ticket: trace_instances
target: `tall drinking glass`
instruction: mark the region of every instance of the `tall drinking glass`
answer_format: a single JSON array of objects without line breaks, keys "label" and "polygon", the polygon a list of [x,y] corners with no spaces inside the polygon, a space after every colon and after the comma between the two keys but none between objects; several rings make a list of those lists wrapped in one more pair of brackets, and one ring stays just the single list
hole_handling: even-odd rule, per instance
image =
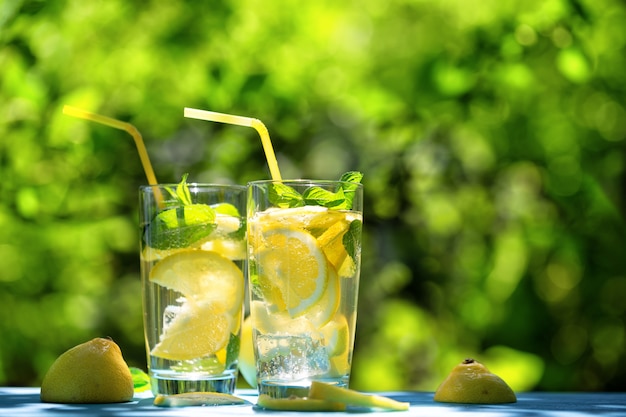
[{"label": "tall drinking glass", "polygon": [[140,186],[141,267],[144,325],[148,364],[152,390],[155,395],[206,391],[232,393],[236,385],[238,357],[243,310],[246,224],[245,220],[246,188],[241,186],[196,184],[186,184],[184,180],[181,184]]},{"label": "tall drinking glass", "polygon": [[281,181],[267,180],[248,183],[248,255],[250,306],[259,393],[281,398],[293,395],[306,396],[312,381],[316,380],[348,387],[355,332],[360,267],[362,216],[362,184],[336,181],[290,180]]}]

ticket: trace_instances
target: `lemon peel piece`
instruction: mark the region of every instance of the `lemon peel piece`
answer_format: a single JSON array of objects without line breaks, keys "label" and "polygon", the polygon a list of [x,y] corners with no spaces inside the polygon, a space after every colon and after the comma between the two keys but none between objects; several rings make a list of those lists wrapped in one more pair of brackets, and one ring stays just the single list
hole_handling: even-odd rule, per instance
[{"label": "lemon peel piece", "polygon": [[361,393],[357,391],[317,381],[313,381],[309,391],[309,398],[314,399],[330,401],[341,403],[347,406],[369,408],[393,411],[405,411],[409,409],[409,403],[396,401],[390,398],[378,395],[373,395]]}]

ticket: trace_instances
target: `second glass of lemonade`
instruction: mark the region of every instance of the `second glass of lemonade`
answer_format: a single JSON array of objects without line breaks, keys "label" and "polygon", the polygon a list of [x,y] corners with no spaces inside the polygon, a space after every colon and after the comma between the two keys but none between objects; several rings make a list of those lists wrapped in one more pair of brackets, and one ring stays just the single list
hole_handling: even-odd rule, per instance
[{"label": "second glass of lemonade", "polygon": [[253,181],[248,184],[248,254],[250,306],[259,393],[282,399],[291,395],[306,396],[312,381],[316,380],[347,387],[349,382],[355,333],[361,250],[362,210],[362,184],[338,181],[282,180]]},{"label": "second glass of lemonade", "polygon": [[152,391],[155,395],[205,391],[231,393],[235,390],[244,298],[244,266],[246,255],[246,187],[227,185],[187,184],[184,180],[179,184],[142,186],[140,190],[141,266],[145,338]]}]

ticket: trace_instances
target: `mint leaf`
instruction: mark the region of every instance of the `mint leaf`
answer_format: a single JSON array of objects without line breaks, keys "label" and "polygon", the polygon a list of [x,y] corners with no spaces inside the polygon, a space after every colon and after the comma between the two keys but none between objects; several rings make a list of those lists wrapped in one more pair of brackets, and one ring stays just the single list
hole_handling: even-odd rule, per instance
[{"label": "mint leaf", "polygon": [[302,196],[295,190],[293,188],[281,183],[272,183],[269,189],[269,201],[276,206],[282,208],[287,208],[300,207],[305,205],[304,200]]},{"label": "mint leaf", "polygon": [[146,391],[151,389],[150,378],[144,371],[138,368],[134,367],[129,367],[133,382],[135,392],[141,392]]},{"label": "mint leaf", "polygon": [[152,222],[146,227],[145,234],[145,241],[151,247],[159,249],[184,248],[201,239],[209,235],[217,226],[215,222],[216,215],[214,210],[210,206],[202,204],[191,204],[170,209],[160,212]]},{"label": "mint leaf", "polygon": [[359,251],[360,247],[360,238],[362,231],[362,220],[353,220],[350,224],[348,229],[343,236],[342,242],[346,250],[346,251],[356,264],[356,256]]},{"label": "mint leaf", "polygon": [[303,196],[306,205],[317,205],[335,209],[346,209],[346,199],[344,195],[343,189],[340,188],[337,192],[332,192],[316,186],[309,188],[304,192]]},{"label": "mint leaf", "polygon": [[231,365],[237,360],[239,356],[240,346],[240,340],[239,336],[231,333],[227,348],[226,360],[225,364],[227,368]]},{"label": "mint leaf", "polygon": [[174,198],[180,203],[184,205],[192,205],[191,195],[186,181],[189,173],[185,173],[182,178],[181,182],[177,186],[175,191],[168,187],[166,189],[170,195]]},{"label": "mint leaf", "polygon": [[354,196],[355,191],[358,187],[358,185],[361,181],[363,177],[362,173],[355,171],[351,171],[343,174],[340,180],[344,182],[341,186],[343,190],[345,197],[346,201],[346,205],[345,209],[351,209],[353,205]]},{"label": "mint leaf", "polygon": [[340,181],[356,183],[360,183],[363,177],[363,173],[356,171],[350,171],[345,173],[341,176]]},{"label": "mint leaf", "polygon": [[240,216],[239,209],[238,211],[237,207],[229,203],[219,203],[211,206],[215,211],[217,213],[239,218]]},{"label": "mint leaf", "polygon": [[340,181],[344,181],[335,192],[324,190],[323,188],[315,186],[308,188],[302,195],[292,188],[282,183],[273,183],[269,188],[269,201],[275,206],[281,208],[287,208],[300,207],[306,205],[316,205],[339,210],[352,208],[354,197],[354,193],[363,177],[362,173],[355,171],[350,171],[342,175]]}]

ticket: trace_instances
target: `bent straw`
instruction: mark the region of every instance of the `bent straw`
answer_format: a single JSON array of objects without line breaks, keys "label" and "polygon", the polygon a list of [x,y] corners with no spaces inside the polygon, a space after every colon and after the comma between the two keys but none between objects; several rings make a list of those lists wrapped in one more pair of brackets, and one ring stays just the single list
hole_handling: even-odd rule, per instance
[{"label": "bent straw", "polygon": [[63,113],[72,116],[92,121],[118,129],[123,130],[130,134],[133,138],[137,148],[141,162],[147,178],[149,185],[156,185],[158,184],[154,173],[140,132],[131,124],[124,122],[105,116],[90,112],[74,107],[66,105],[63,108]]},{"label": "bent straw", "polygon": [[131,135],[136,145],[142,165],[148,181],[149,185],[153,186],[157,206],[161,207],[163,199],[160,190],[156,185],[158,185],[146,148],[141,135],[137,128],[131,124],[98,114],[86,111],[72,106],[64,105],[62,113],[75,117],[95,122],[125,131]]},{"label": "bent straw", "polygon": [[190,108],[184,108],[184,117],[208,121],[218,122],[254,128],[258,133],[260,137],[270,171],[273,180],[281,180],[281,176],[268,131],[265,125],[258,119],[215,112]]}]

